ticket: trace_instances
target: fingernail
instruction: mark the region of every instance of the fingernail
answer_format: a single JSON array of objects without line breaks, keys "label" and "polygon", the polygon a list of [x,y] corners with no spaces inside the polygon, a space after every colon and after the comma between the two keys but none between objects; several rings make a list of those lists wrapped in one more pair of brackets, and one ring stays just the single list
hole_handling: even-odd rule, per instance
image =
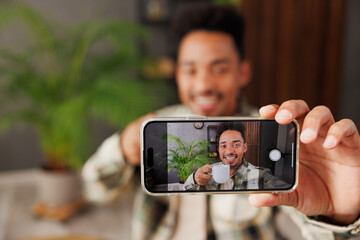
[{"label": "fingernail", "polygon": [[266,105],[268,106],[264,106],[259,109],[259,113],[262,115],[264,115],[268,112],[271,111],[275,111],[276,109],[275,107],[271,105]]},{"label": "fingernail", "polygon": [[334,136],[330,135],[328,136],[327,136],[323,144],[323,147],[328,148],[328,149],[333,148],[335,147],[337,143],[337,139]]},{"label": "fingernail", "polygon": [[264,115],[264,114],[266,111],[267,106],[263,106],[265,107],[261,107],[259,110],[260,115]]},{"label": "fingernail", "polygon": [[279,111],[276,115],[275,117],[278,122],[283,122],[288,121],[293,118],[293,116],[289,111],[284,109],[284,110]]},{"label": "fingernail", "polygon": [[314,132],[313,130],[308,128],[308,129],[303,130],[300,137],[301,139],[301,141],[306,142],[307,142],[314,139],[316,136],[315,130]]}]

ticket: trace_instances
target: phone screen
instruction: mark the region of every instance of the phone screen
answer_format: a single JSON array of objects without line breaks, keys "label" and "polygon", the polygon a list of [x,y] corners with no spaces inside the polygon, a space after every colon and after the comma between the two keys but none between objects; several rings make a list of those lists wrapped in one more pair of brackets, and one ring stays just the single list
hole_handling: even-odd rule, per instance
[{"label": "phone screen", "polygon": [[154,119],[144,124],[142,132],[142,167],[143,187],[150,193],[175,193],[198,192],[227,192],[270,191],[274,192],[291,191],[297,184],[297,154],[298,136],[297,125],[294,121],[287,125],[281,125],[272,120],[257,119],[237,120],[164,120]]}]

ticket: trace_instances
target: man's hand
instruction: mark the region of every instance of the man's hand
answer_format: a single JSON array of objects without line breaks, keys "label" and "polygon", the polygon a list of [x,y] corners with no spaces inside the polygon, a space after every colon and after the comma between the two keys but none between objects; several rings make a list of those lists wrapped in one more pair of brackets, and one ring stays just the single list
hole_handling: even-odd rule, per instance
[{"label": "man's hand", "polygon": [[205,185],[209,182],[212,177],[209,173],[211,173],[212,172],[211,165],[207,164],[197,170],[194,177],[197,184],[201,186]]},{"label": "man's hand", "polygon": [[140,142],[141,144],[140,135],[140,129],[143,122],[147,119],[153,117],[157,116],[156,115],[152,113],[150,113],[134,121],[127,126],[121,134],[120,141],[120,146],[126,160],[128,162],[134,165],[140,165],[141,154],[140,151]]},{"label": "man's hand", "polygon": [[284,103],[280,106],[274,105],[269,105],[260,109],[261,116],[265,118],[274,118],[279,124],[287,124],[296,118],[299,123],[301,130],[300,141],[300,155],[299,184],[296,190],[287,194],[267,194],[251,195],[249,199],[250,203],[257,207],[264,206],[286,205],[295,207],[298,210],[308,216],[321,215],[327,217],[330,222],[344,225],[352,223],[360,215],[360,139],[358,131],[353,121],[346,118],[336,123],[330,111],[326,106],[318,106],[311,110],[304,101],[298,100],[292,100]]}]

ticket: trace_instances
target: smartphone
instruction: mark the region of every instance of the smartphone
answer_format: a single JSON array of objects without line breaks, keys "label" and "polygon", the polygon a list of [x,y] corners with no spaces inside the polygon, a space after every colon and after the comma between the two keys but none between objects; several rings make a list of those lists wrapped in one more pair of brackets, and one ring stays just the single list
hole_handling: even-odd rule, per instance
[{"label": "smartphone", "polygon": [[151,195],[161,195],[206,193],[210,194],[263,192],[284,193],[293,191],[298,183],[299,159],[299,126],[295,120],[286,125],[280,125],[275,120],[247,117],[186,117],[180,118],[152,118],[145,121],[142,126],[141,131],[141,180],[144,191]]}]

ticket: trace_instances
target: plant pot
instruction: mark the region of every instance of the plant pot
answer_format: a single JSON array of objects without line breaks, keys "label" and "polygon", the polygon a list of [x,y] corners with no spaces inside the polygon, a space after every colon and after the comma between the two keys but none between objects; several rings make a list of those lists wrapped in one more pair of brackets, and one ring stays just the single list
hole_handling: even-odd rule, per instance
[{"label": "plant pot", "polygon": [[70,204],[82,198],[82,191],[80,174],[78,172],[68,171],[61,171],[42,169],[39,175],[37,180],[38,202],[39,203],[47,205],[49,207],[55,208],[65,206]]}]

